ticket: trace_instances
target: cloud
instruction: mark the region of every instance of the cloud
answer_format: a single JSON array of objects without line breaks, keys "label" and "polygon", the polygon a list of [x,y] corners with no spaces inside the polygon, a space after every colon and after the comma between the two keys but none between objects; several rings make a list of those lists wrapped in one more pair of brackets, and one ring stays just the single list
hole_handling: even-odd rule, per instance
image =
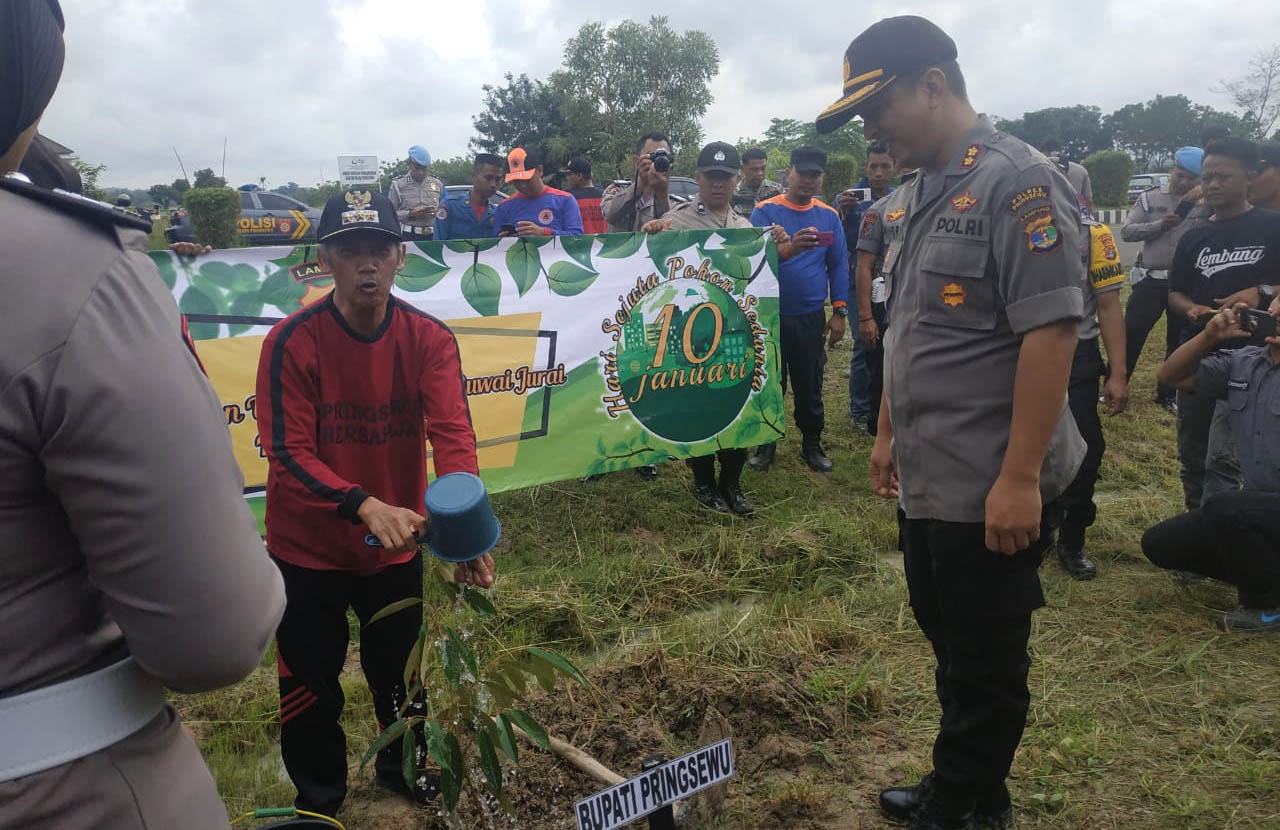
[{"label": "cloud", "polygon": [[810,119],[839,95],[841,55],[854,35],[879,18],[904,12],[928,15],[956,38],[975,107],[1011,118],[1027,110],[1080,103],[1096,104],[1106,111],[1159,94],[1185,94],[1196,102],[1226,108],[1230,102],[1214,90],[1222,79],[1242,74],[1251,53],[1280,39],[1280,5],[1268,0],[1236,0],[1229,15],[1213,15],[1189,0],[1167,0],[1155,16],[1147,7],[1096,0],[1056,0],[1036,5],[980,0],[959,4],[929,0],[909,9],[881,0],[800,13],[762,0],[716,0],[645,9],[611,0],[472,0],[424,3],[411,0],[226,0],[219,1],[77,0],[66,4],[68,56],[62,81],[41,130],[75,149],[85,160],[108,165],[103,184],[144,186],[180,176],[172,147],[178,148],[189,173],[202,166],[221,170],[224,138],[229,182],[309,183],[334,176],[338,153],[375,153],[383,160],[401,158],[411,143],[424,143],[438,159],[465,153],[485,83],[501,83],[504,72],[544,77],[560,65],[564,43],[583,23],[666,14],[675,29],[701,28],[719,44],[722,70],[711,86],[716,99],[703,121],[708,140],[760,136],[772,117]]}]

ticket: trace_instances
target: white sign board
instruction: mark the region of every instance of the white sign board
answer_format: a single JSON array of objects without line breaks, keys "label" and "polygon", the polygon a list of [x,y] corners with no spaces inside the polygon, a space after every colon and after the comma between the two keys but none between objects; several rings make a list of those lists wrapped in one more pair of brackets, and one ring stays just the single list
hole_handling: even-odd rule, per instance
[{"label": "white sign board", "polygon": [[378,158],[374,155],[338,155],[338,163],[340,184],[344,187],[375,184],[378,180],[379,176]]},{"label": "white sign board", "polygon": [[734,775],[732,739],[725,739],[649,770],[637,776],[577,802],[575,812],[579,830],[612,830],[730,778]]}]

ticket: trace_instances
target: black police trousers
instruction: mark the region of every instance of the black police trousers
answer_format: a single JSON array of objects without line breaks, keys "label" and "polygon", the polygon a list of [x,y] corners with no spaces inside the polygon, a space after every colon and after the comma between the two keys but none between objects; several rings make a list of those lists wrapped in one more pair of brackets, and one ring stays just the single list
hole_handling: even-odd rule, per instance
[{"label": "black police trousers", "polygon": [[[879,336],[875,348],[863,348],[862,353],[868,372],[869,382],[868,397],[870,404],[868,419],[868,433],[874,437],[877,433],[881,401],[883,393],[884,369],[884,340],[888,324],[887,309],[885,303],[874,303],[871,308],[873,318],[877,326]],[[858,337],[860,333],[855,329],[852,336]]]},{"label": "black police trousers", "polygon": [[1086,453],[1076,476],[1061,498],[1065,516],[1061,527],[1060,538],[1063,547],[1073,551],[1083,551],[1086,531],[1095,521],[1097,512],[1093,499],[1102,459],[1105,451],[1105,443],[1098,406],[1099,381],[1105,370],[1097,338],[1078,341],[1071,368],[1068,389],[1068,405],[1078,430],[1087,445]]},{"label": "black police trousers", "polygon": [[722,492],[729,487],[739,485],[741,473],[747,459],[747,450],[731,448],[718,450],[714,456],[709,455],[686,459],[686,463],[692,472],[695,483],[715,487],[717,483],[715,468],[715,459],[719,458],[721,470],[719,487]]},{"label": "black police trousers", "polygon": [[[1168,357],[1178,347],[1182,326],[1181,317],[1168,311],[1168,281],[1148,278],[1134,285],[1124,311],[1126,346],[1127,376],[1131,378],[1149,333],[1163,314],[1166,320],[1166,330],[1164,358]],[[1173,401],[1174,389],[1158,384],[1157,399],[1161,401]]]},{"label": "black police trousers", "polygon": [[916,620],[932,646],[936,657],[935,688],[943,712],[933,750],[936,804],[946,815],[962,815],[978,805],[1008,805],[1004,783],[1025,726],[1030,698],[1027,680],[1031,660],[1027,650],[1033,611],[1044,605],[1038,570],[1044,554],[1053,544],[1054,530],[1061,516],[1061,506],[1055,502],[1044,509],[1040,540],[1011,557],[986,549],[984,524],[947,522],[929,519],[901,519],[901,540],[910,601]]},{"label": "black police trousers", "polygon": [[[421,606],[407,608],[369,625],[368,620],[383,607],[407,597],[422,597],[423,566],[421,552],[411,560],[368,575],[300,567],[272,557],[283,575],[287,605],[277,633],[282,760],[298,792],[295,807],[334,817],[345,799],[347,768],[346,739],[339,720],[345,701],[339,678],[346,660],[349,636],[348,605],[353,609],[360,625],[360,664],[373,698],[375,715],[381,729],[395,721],[406,694],[402,674],[422,624]],[[402,746],[398,740],[378,754],[375,765],[376,772],[401,779]],[[425,715],[425,706],[414,704],[413,712]],[[425,747],[425,739],[419,734],[419,747]]]},{"label": "black police trousers", "polygon": [[823,309],[808,314],[780,316],[781,383],[784,393],[790,383],[794,401],[794,421],[802,435],[816,439],[822,433],[825,423],[823,400],[823,379],[827,356],[823,335],[826,324],[826,315]]},{"label": "black police trousers", "polygon": [[1141,541],[1142,550],[1151,562],[1161,568],[1189,571],[1230,583],[1237,587],[1240,605],[1246,608],[1269,609],[1280,607],[1280,505],[1280,494],[1246,490],[1220,493],[1207,498],[1201,507],[1164,521],[1147,530]]}]

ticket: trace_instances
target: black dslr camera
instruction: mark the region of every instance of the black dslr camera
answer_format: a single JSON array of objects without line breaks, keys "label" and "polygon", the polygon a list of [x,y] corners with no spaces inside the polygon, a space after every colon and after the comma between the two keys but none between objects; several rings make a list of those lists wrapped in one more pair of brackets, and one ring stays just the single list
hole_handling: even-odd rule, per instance
[{"label": "black dslr camera", "polygon": [[660,173],[665,173],[670,169],[673,162],[673,155],[670,150],[663,148],[659,148],[648,154],[648,158],[652,161],[654,169]]}]

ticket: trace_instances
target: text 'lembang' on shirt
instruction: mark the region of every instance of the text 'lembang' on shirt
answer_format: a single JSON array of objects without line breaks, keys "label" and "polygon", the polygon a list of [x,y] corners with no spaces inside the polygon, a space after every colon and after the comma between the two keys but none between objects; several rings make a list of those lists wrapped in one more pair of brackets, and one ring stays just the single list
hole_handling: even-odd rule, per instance
[{"label": "text 'lembang' on shirt", "polygon": [[[1223,221],[1210,221],[1186,231],[1179,241],[1173,257],[1168,289],[1187,295],[1193,303],[1213,308],[1218,308],[1218,300],[1260,284],[1280,284],[1280,212],[1259,208],[1254,208],[1240,215]],[[1183,336],[1189,339],[1198,329],[1191,325]],[[1243,343],[1223,344],[1230,349]]]},{"label": "text 'lembang' on shirt", "polygon": [[570,193],[546,186],[538,196],[531,198],[524,196],[518,192],[498,205],[495,214],[495,222],[500,230],[502,225],[515,225],[522,221],[528,221],[548,229],[551,235],[582,235],[583,225],[577,201]]},{"label": "text 'lembang' on shirt", "polygon": [[355,513],[368,495],[395,506],[422,512],[426,487],[425,442],[430,439],[436,476],[460,471],[478,474],[475,440],[456,340],[446,324],[393,297],[381,329],[370,338],[357,333],[345,321],[330,296],[276,323],[263,343],[256,383],[256,408],[261,449],[268,461],[266,540],[271,554],[293,564],[313,569],[370,572],[410,559],[413,554],[392,554],[363,542],[369,532]]}]

